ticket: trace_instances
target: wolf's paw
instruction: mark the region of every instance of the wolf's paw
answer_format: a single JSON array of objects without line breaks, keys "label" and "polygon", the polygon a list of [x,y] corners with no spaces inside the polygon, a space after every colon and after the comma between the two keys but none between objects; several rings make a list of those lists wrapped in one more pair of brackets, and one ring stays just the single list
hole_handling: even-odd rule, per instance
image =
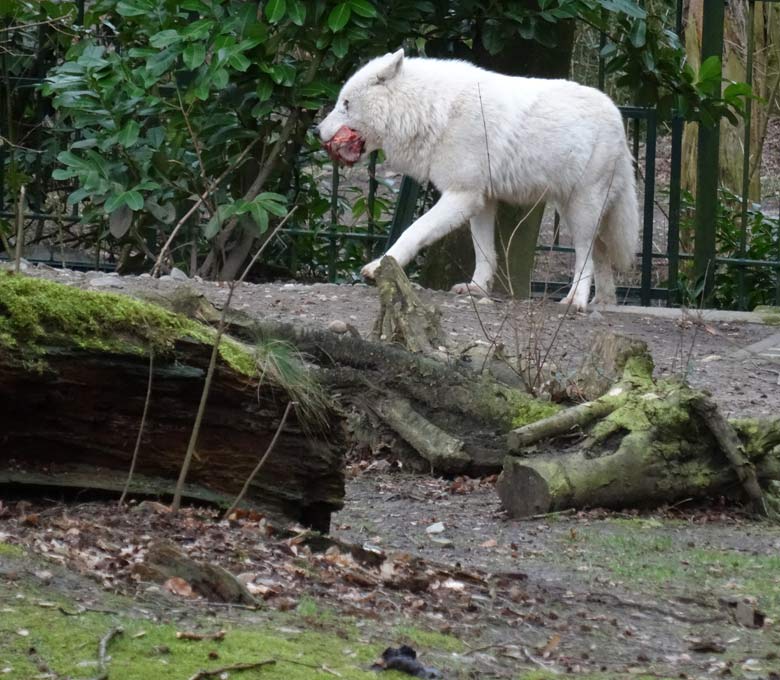
[{"label": "wolf's paw", "polygon": [[380,264],[380,259],[375,259],[375,260],[365,265],[361,270],[361,274],[364,278],[373,280],[375,279],[376,271]]},{"label": "wolf's paw", "polygon": [[597,292],[590,304],[596,306],[607,305],[615,305],[617,302],[616,295],[601,295]]},{"label": "wolf's paw", "polygon": [[582,301],[573,300],[571,296],[568,296],[559,302],[559,304],[568,307],[569,305],[572,310],[583,313],[587,311],[587,301],[584,302]]},{"label": "wolf's paw", "polygon": [[469,283],[460,283],[456,284],[451,288],[451,292],[460,295],[467,295],[467,294],[479,297],[485,297],[489,295],[490,291],[488,287],[479,285],[473,281]]}]

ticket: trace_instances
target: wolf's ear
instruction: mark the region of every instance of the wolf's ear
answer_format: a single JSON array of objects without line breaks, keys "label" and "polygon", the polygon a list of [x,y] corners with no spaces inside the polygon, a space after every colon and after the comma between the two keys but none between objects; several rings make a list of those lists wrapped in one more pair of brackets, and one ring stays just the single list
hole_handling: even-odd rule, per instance
[{"label": "wolf's ear", "polygon": [[400,49],[394,53],[386,55],[386,62],[377,74],[377,77],[379,84],[396,76],[400,70],[404,59],[404,49]]}]

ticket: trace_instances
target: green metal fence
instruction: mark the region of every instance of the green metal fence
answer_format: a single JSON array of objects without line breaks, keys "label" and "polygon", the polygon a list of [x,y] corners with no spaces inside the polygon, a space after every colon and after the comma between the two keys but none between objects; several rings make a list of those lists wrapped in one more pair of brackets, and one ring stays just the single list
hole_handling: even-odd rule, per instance
[{"label": "green metal fence", "polygon": [[[701,225],[696,240],[696,253],[679,252],[682,201],[681,182],[683,120],[675,115],[668,121],[659,121],[655,110],[638,107],[622,107],[636,153],[641,148],[645,155],[638,174],[644,178],[642,202],[643,227],[640,252],[638,256],[640,277],[636,284],[619,289],[621,297],[645,305],[663,303],[671,306],[680,303],[680,264],[695,257],[716,275],[719,267],[736,270],[739,290],[737,307],[744,308],[746,303],[746,272],[753,268],[774,271],[774,303],[780,305],[780,215],[775,226],[776,254],[767,260],[747,258],[749,210],[748,192],[750,147],[750,124],[754,103],[748,100],[745,115],[744,165],[739,243],[735,256],[714,256],[715,230],[712,195],[717,196],[717,174],[710,171],[699,186],[700,195],[711,197],[700,202],[699,219]],[[296,244],[302,238],[315,239],[327,245],[327,279],[335,282],[339,276],[337,268],[340,250],[348,243],[361,243],[366,260],[386,250],[424,209],[429,188],[422,188],[406,177],[399,186],[393,218],[388,229],[381,228],[373,217],[378,185],[375,174],[377,161],[375,153],[370,159],[368,170],[366,224],[358,228],[345,229],[340,225],[339,198],[341,179],[338,169],[334,168],[330,179],[331,203],[327,221],[317,225],[295,225],[285,230],[288,245],[286,256],[293,270],[298,256]],[[666,248],[661,252],[654,252],[654,204],[659,201],[656,189],[656,144],[661,123],[669,126],[671,139],[671,170],[665,231]],[[13,152],[4,142],[0,147],[0,218],[13,218],[13,197],[8,194],[7,171]],[[25,220],[34,227],[52,219],[72,224],[80,219],[76,208],[68,215],[54,215],[46,212],[42,195],[38,195],[25,214]],[[718,34],[717,23],[722,24],[722,0],[706,0],[704,5],[719,5],[714,22],[710,13],[706,28],[707,50],[714,53],[722,52],[722,30]],[[753,78],[754,14],[757,3],[776,2],[780,0],[748,0],[749,9],[747,59],[747,79],[750,84]],[[41,64],[41,70],[34,77],[15,78],[2,71],[5,87],[36,88],[45,75],[47,64]],[[569,282],[534,281],[535,290],[565,289]],[[540,251],[571,252],[556,240],[538,245]],[[682,35],[683,1],[677,0],[676,31]],[[78,0],[77,23],[83,23],[84,0]],[[603,62],[599,59],[599,85],[603,87],[605,82]],[[0,136],[6,138],[3,118],[0,114]],[[654,284],[663,271],[666,285]],[[717,139],[717,128],[704,133]],[[58,265],[56,258],[48,264]],[[0,52],[0,62],[6,58]]]}]

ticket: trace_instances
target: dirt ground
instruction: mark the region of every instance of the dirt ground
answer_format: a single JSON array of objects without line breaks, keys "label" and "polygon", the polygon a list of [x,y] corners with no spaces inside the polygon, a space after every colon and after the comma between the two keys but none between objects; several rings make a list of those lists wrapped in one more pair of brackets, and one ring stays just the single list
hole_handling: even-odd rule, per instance
[{"label": "dirt ground", "polygon": [[[566,314],[559,304],[543,301],[513,301],[499,298],[482,300],[421,289],[422,299],[436,305],[442,312],[442,323],[456,351],[477,344],[488,346],[501,342],[508,354],[526,356],[532,363],[545,356],[564,380],[578,369],[595,333],[606,330],[644,339],[654,357],[657,377],[681,376],[694,386],[709,390],[729,417],[771,415],[780,411],[780,364],[759,356],[740,358],[736,355],[741,349],[780,332],[777,327],[747,323],[704,323],[694,309],[682,321],[659,318],[651,315],[591,311],[587,314]],[[245,283],[234,294],[232,308],[254,317],[291,322],[314,327],[327,327],[333,320],[352,324],[364,338],[370,333],[379,308],[376,288],[362,284],[253,284]],[[228,288],[215,283],[171,278],[123,277],[92,272],[87,273],[36,266],[28,270],[31,274],[90,289],[144,296],[153,301],[155,295],[167,296],[178,287],[187,287],[202,294],[220,308],[227,298]]]},{"label": "dirt ground", "polygon": [[[58,504],[8,505],[0,516],[0,540],[46,555],[102,582],[105,587],[138,597],[148,586],[133,578],[133,565],[142,559],[152,536],[166,536],[195,556],[222,564],[235,573],[248,572],[270,610],[300,610],[307,598],[361,623],[361,639],[375,646],[410,641],[448,678],[542,678],[573,674],[590,677],[777,678],[780,670],[780,529],[748,518],[716,499],[704,507],[684,503],[650,513],[593,511],[520,521],[508,520],[500,508],[491,480],[444,480],[411,474],[388,461],[355,461],[350,465],[345,508],[333,518],[332,536],[359,547],[358,557],[349,557],[343,545],[324,553],[301,545],[300,537],[270,536],[260,519],[219,523],[213,514],[194,512],[176,521],[152,512],[141,521],[100,503],[68,508]],[[545,354],[563,376],[577,369],[595,332],[607,329],[644,339],[655,356],[657,376],[683,375],[694,385],[708,389],[729,416],[775,415],[780,408],[779,365],[761,357],[739,358],[736,352],[779,331],[776,327],[743,323],[704,323],[695,312],[679,322],[640,314],[597,312],[567,315],[553,303],[469,300],[446,293],[423,291],[423,296],[438,305],[454,345],[504,343],[510,353]],[[340,319],[367,335],[379,307],[375,289],[362,285],[244,284],[234,296],[234,308],[253,316],[323,326]],[[28,273],[83,287],[130,294],[170,292],[175,286],[192,286],[220,307],[228,290],[213,283],[87,274],[34,267]],[[456,648],[418,632],[457,639]],[[383,555],[372,563],[365,555]]]}]

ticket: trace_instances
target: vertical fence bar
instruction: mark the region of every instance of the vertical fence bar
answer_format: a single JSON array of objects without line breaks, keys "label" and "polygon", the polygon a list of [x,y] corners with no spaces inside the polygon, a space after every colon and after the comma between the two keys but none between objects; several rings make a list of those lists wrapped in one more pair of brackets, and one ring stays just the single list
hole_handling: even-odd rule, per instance
[{"label": "vertical fence bar", "polygon": [[[703,298],[705,302],[710,298],[714,289],[714,277],[716,249],[716,238],[715,229],[717,213],[719,174],[719,153],[720,141],[719,120],[711,125],[699,124],[697,151],[697,180],[694,259],[694,269],[697,280],[703,282]],[[724,34],[724,25],[725,13],[723,0],[704,0],[701,55],[702,64],[708,57],[715,56],[722,61]],[[720,96],[720,85],[715,95]],[[720,81],[720,68],[718,78]]]},{"label": "vertical fence bar", "polygon": [[657,122],[655,109],[648,109],[646,115],[645,170],[643,235],[642,256],[641,305],[650,306],[652,282],[654,205]]},{"label": "vertical fence bar", "polygon": [[[672,112],[671,133],[670,183],[669,192],[669,212],[667,238],[667,306],[675,306],[679,300],[679,230],[681,206],[681,186],[682,146],[684,127],[684,121],[677,110]],[[684,0],[676,0],[675,32],[682,42],[683,36],[683,18]]]},{"label": "vertical fence bar", "polygon": [[[605,45],[606,47],[607,36],[605,30],[600,31],[599,47],[598,70],[598,89],[603,92],[605,88],[606,75],[605,70],[605,61],[602,55]],[[602,23],[604,26],[607,22],[607,14],[606,10],[602,9],[601,14]]]},{"label": "vertical fence bar", "polygon": [[778,213],[776,233],[776,261],[777,265],[775,269],[776,275],[775,304],[780,307],[780,193],[778,193]]},{"label": "vertical fence bar", "polygon": [[[374,211],[376,200],[376,192],[378,184],[376,178],[376,165],[378,152],[375,151],[370,154],[368,167],[369,173],[369,179],[367,201],[367,230],[370,237],[374,237],[376,226],[374,216]],[[368,261],[373,259],[376,242],[374,238],[368,238],[366,244],[366,252]]]},{"label": "vertical fence bar", "polygon": [[[741,227],[739,247],[739,258],[744,259],[746,254],[748,223],[748,207],[750,188],[751,123],[752,119],[752,99],[747,96],[745,105],[742,179],[741,214]],[[755,22],[755,0],[748,0],[748,12],[746,68],[746,82],[752,89],[753,79],[753,53],[755,46],[754,26]],[[746,307],[745,286],[745,265],[738,265],[737,275],[738,287],[738,308],[743,311]]]},{"label": "vertical fence bar", "polygon": [[635,178],[638,180],[640,176],[639,152],[640,148],[640,126],[641,122],[639,118],[633,118],[631,126],[632,128],[633,156],[636,162],[635,165]]},{"label": "vertical fence bar", "polygon": [[339,174],[338,167],[334,162],[332,171],[331,194],[331,202],[329,236],[328,273],[328,278],[331,283],[336,281],[337,234],[338,216],[338,202]]},{"label": "vertical fence bar", "polygon": [[681,116],[675,112],[672,119],[671,142],[670,184],[668,229],[667,234],[668,279],[667,306],[674,306],[678,301],[679,255],[679,229],[681,206],[681,180],[682,146],[684,122]]}]

